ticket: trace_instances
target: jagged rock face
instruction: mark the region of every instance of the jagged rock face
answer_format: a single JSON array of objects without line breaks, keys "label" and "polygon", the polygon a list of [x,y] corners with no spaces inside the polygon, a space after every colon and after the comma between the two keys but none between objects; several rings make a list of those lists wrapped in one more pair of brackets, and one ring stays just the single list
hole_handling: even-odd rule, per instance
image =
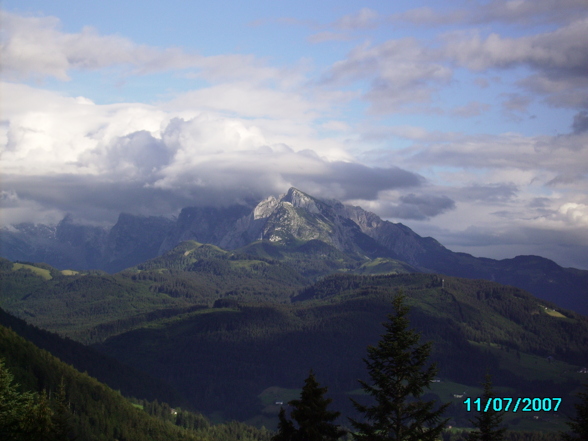
[{"label": "jagged rock face", "polygon": [[29,257],[34,256],[42,259],[37,261],[44,261],[51,243],[55,242],[56,232],[56,227],[39,224],[27,223],[23,223],[2,228],[0,232],[2,238],[0,250],[2,256],[11,260],[30,260]]},{"label": "jagged rock face", "polygon": [[431,238],[423,238],[404,225],[383,220],[373,213],[366,211],[359,207],[353,206],[346,206],[338,202],[334,204],[334,209],[341,215],[351,220],[359,226],[362,232],[374,239],[379,244],[392,251],[404,261],[412,265],[422,266],[427,254],[434,253],[435,255],[444,254],[449,251],[435,240]]},{"label": "jagged rock face", "polygon": [[235,223],[234,228],[225,235],[218,244],[224,248],[232,249],[241,247],[257,240],[268,240],[275,243],[291,244],[313,240],[320,240],[331,245],[342,251],[371,256],[375,254],[386,256],[392,256],[391,252],[382,248],[372,239],[363,234],[357,224],[338,214],[328,202],[319,200],[292,187],[287,193],[281,195],[277,198],[271,196],[258,204],[248,215],[242,217]]},{"label": "jagged rock face", "polygon": [[[306,241],[316,239],[332,244],[333,224],[318,207],[320,202],[292,187],[286,194],[280,195],[278,199],[271,197],[263,201],[254,209],[252,222],[246,226],[255,233],[260,229],[260,239],[289,244],[298,241]],[[249,242],[258,239],[249,237]]]},{"label": "jagged rock face", "polygon": [[117,222],[109,232],[105,246],[101,268],[112,273],[140,263],[157,256],[160,246],[166,236],[175,223],[174,220],[161,217],[147,216],[138,216],[122,213]]},{"label": "jagged rock face", "polygon": [[45,262],[57,268],[78,270],[89,269],[99,269],[115,272],[157,256],[160,244],[174,223],[172,220],[160,217],[150,217],[121,214],[116,224],[111,228],[76,224],[71,216],[67,216],[55,226],[21,224],[4,229],[0,232],[1,256],[13,260],[21,260],[35,262]]},{"label": "jagged rock face", "polygon": [[66,216],[58,225],[54,226],[26,223],[16,225],[9,228],[3,228],[1,232],[1,255],[11,260],[18,260],[36,262],[45,262],[57,267],[65,267],[73,269],[99,268],[104,241],[108,231],[100,227],[75,224],[70,216]]},{"label": "jagged rock face", "polygon": [[320,240],[333,246],[341,251],[371,257],[401,257],[412,265],[419,262],[417,256],[428,251],[422,244],[423,239],[403,225],[383,221],[374,214],[365,211],[358,207],[345,206],[337,201],[322,201],[292,187],[288,192],[277,197],[271,196],[254,206],[236,205],[225,207],[188,207],[183,209],[176,222],[160,217],[150,217],[121,214],[116,224],[110,229],[75,224],[68,215],[57,227],[22,225],[14,232],[2,231],[2,255],[10,259],[43,261],[62,268],[82,269],[95,268],[114,272],[160,255],[186,240],[195,240],[202,243],[211,243],[226,249],[237,249],[258,240],[267,240],[274,243],[289,244]]},{"label": "jagged rock face", "polygon": [[221,246],[225,236],[238,227],[236,224],[242,217],[248,215],[251,211],[251,207],[239,205],[234,205],[227,207],[188,207],[183,209],[178,217],[177,221],[160,244],[158,254],[160,255],[174,247],[181,242],[189,240],[194,240],[201,243],[209,243]]}]

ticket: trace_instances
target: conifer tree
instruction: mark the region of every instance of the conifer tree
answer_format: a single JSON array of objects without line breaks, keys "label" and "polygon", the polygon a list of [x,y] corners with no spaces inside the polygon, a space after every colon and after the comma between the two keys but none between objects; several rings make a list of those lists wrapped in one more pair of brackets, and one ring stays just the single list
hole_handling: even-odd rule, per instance
[{"label": "conifer tree", "polygon": [[571,429],[572,433],[563,433],[561,434],[563,441],[584,441],[588,440],[588,384],[585,385],[586,392],[580,392],[578,395],[580,402],[575,404],[576,416],[566,423]]},{"label": "conifer tree", "polygon": [[30,392],[18,392],[18,384],[13,384],[14,376],[5,368],[4,363],[0,359],[0,440],[5,441],[53,441],[54,429],[52,418],[53,414],[46,393],[39,394]]},{"label": "conifer tree", "polygon": [[68,441],[76,438],[69,433],[73,430],[70,425],[71,413],[68,404],[64,377],[62,377],[54,398],[53,400],[54,412],[54,423],[55,441]]},{"label": "conifer tree", "polygon": [[431,343],[419,344],[421,334],[408,328],[409,324],[408,316],[409,308],[404,304],[405,296],[399,291],[393,301],[394,312],[388,315],[388,321],[384,323],[386,332],[376,346],[368,346],[368,356],[365,361],[372,384],[360,380],[363,390],[377,402],[372,405],[365,405],[352,400],[356,409],[364,415],[365,421],[357,421],[350,418],[350,422],[357,431],[352,434],[357,441],[432,441],[438,439],[448,420],[442,420],[441,416],[449,404],[445,404],[434,410],[435,402],[421,400],[425,389],[429,387],[437,372],[435,364],[426,366],[431,350]]},{"label": "conifer tree", "polygon": [[[492,401],[486,411],[481,411],[475,419],[469,421],[478,429],[469,433],[468,441],[503,441],[506,428],[500,427],[504,415],[504,411],[495,411]],[[481,408],[486,409],[486,403],[495,397],[492,386],[491,376],[487,373],[483,385],[484,389],[481,402]]]},{"label": "conifer tree", "polygon": [[[346,433],[333,422],[339,417],[340,412],[327,411],[327,407],[333,400],[329,398],[324,398],[324,394],[328,391],[328,387],[320,387],[311,369],[306,380],[299,400],[292,400],[288,404],[293,407],[291,414],[292,421],[287,419],[285,410],[282,408],[279,415],[278,433],[272,438],[272,441],[335,441]],[[297,423],[297,428],[293,421]]]},{"label": "conifer tree", "polygon": [[278,430],[277,434],[272,437],[272,441],[292,441],[295,439],[295,435],[297,431],[294,426],[293,422],[286,417],[286,413],[283,407],[280,409],[279,416]]}]

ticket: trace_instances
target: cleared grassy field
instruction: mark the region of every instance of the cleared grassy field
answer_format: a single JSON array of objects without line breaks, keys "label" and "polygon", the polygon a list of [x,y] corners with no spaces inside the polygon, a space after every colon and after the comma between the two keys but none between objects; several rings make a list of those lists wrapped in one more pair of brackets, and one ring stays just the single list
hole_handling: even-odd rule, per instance
[{"label": "cleared grassy field", "polygon": [[79,272],[78,271],[70,270],[63,270],[62,269],[61,274],[67,276],[71,276],[79,274]]},{"label": "cleared grassy field", "polygon": [[16,271],[20,269],[27,269],[33,272],[39,276],[46,280],[50,280],[53,278],[52,277],[49,270],[41,268],[31,265],[18,263],[14,263],[13,266],[13,271]]}]

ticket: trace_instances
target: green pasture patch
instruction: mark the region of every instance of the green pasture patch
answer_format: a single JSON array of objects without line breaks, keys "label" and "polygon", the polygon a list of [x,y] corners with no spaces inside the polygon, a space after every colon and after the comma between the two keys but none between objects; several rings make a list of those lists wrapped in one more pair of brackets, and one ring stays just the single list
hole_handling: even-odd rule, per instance
[{"label": "green pasture patch", "polygon": [[49,270],[41,268],[31,265],[18,263],[14,263],[13,266],[12,271],[16,271],[20,269],[27,269],[46,280],[50,280],[53,278],[52,277]]},{"label": "green pasture patch", "polygon": [[558,318],[566,318],[566,316],[565,316],[559,312],[553,309],[547,308],[548,307],[543,307],[543,310],[547,315]]},{"label": "green pasture patch", "polygon": [[61,274],[67,276],[71,276],[79,274],[79,272],[78,271],[70,270],[63,270],[62,269]]}]

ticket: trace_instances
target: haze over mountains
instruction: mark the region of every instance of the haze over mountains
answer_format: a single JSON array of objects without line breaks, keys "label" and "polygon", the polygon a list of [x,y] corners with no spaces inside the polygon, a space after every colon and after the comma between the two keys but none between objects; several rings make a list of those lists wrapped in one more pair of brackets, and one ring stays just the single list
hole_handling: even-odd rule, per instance
[{"label": "haze over mountains", "polygon": [[185,207],[176,219],[150,216],[139,216],[122,213],[114,227],[108,228],[78,224],[68,215],[56,226],[23,223],[2,229],[0,239],[0,256],[16,261],[44,262],[61,269],[99,269],[113,273],[161,255],[187,239],[208,243],[230,250],[248,246],[259,241],[283,245],[299,245],[309,241],[320,241],[356,260],[358,266],[370,259],[393,259],[409,265],[417,272],[432,272],[461,277],[486,279],[523,288],[539,297],[584,314],[588,314],[588,271],[561,267],[551,260],[536,256],[518,256],[512,259],[498,260],[474,257],[468,254],[452,252],[431,237],[423,238],[402,224],[386,221],[360,207],[345,205],[335,200],[319,200],[293,187],[288,192],[277,197],[271,196],[255,205],[234,205],[226,207]]}]

